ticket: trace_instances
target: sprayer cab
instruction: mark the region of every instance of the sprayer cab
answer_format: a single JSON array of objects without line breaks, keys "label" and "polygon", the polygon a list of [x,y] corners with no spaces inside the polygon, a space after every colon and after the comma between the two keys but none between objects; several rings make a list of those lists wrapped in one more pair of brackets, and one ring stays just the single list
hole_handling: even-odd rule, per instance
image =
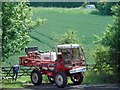
[{"label": "sprayer cab", "polygon": [[[77,44],[65,44],[63,45],[58,45],[57,48],[58,52],[56,52],[62,54],[61,55],[61,59],[64,63],[66,68],[67,67],[71,67],[80,66],[84,66],[86,63],[85,59],[85,55],[83,51],[82,47],[81,47]],[[58,57],[60,57],[60,56],[58,53]]]}]

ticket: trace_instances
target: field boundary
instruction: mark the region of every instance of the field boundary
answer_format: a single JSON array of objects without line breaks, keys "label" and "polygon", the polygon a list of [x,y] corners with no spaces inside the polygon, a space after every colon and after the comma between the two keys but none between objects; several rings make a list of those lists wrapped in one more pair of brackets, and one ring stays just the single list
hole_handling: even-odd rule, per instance
[{"label": "field boundary", "polygon": [[[13,67],[0,67],[0,68],[2,72],[2,79],[14,78],[13,77]],[[22,77],[23,76],[30,76],[30,75],[32,71],[32,67],[22,67],[24,66],[20,67],[20,69],[18,73],[18,78]]]}]

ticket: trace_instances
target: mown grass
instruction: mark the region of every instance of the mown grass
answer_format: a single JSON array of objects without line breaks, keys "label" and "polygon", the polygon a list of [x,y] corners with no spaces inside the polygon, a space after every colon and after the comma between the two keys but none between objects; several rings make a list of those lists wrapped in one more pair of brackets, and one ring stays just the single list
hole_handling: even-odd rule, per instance
[{"label": "mown grass", "polygon": [[31,76],[23,76],[25,77],[18,78],[17,81],[12,81],[12,79],[11,78],[7,79],[3,79],[2,82],[2,88],[23,88],[25,83],[27,83],[31,82],[30,77]]},{"label": "mown grass", "polygon": [[[2,88],[24,88],[26,85],[31,83],[31,81],[30,76],[23,76],[19,78],[18,76],[18,78],[15,82],[14,80],[13,82],[11,78],[5,79],[2,80]],[[42,83],[49,83],[49,81],[47,77],[48,76],[43,75],[42,78],[43,76]]]}]

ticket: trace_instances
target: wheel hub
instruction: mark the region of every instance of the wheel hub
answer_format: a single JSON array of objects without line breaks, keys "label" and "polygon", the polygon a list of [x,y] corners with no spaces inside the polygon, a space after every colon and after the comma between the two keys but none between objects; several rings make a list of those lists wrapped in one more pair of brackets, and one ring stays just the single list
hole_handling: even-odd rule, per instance
[{"label": "wheel hub", "polygon": [[77,73],[76,75],[73,75],[73,79],[76,81],[79,81],[80,77]]},{"label": "wheel hub", "polygon": [[62,85],[63,83],[63,77],[61,75],[57,75],[56,78],[57,81],[55,82],[59,85]]},{"label": "wheel hub", "polygon": [[38,77],[37,73],[33,73],[32,78],[33,82],[36,83],[38,82]]},{"label": "wheel hub", "polygon": [[61,78],[57,79],[60,81],[61,81]]}]

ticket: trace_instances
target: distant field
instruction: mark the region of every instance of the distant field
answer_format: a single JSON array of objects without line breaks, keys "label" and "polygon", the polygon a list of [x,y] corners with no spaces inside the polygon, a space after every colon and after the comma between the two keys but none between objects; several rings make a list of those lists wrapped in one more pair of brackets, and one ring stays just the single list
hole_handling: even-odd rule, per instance
[{"label": "distant field", "polygon": [[[50,37],[57,34],[60,35],[67,31],[68,30],[72,29],[77,31],[77,35],[79,38],[83,38],[82,43],[85,49],[85,52],[87,57],[90,56],[91,50],[92,52],[95,46],[93,43],[94,40],[96,40],[94,36],[95,35],[101,35],[106,29],[107,25],[112,23],[113,21],[113,20],[112,16],[103,16],[90,14],[91,11],[89,10],[76,9],[62,8],[32,8],[33,12],[34,12],[33,17],[33,19],[42,18],[44,18],[48,20],[42,25],[37,28],[30,33],[31,36],[35,37],[41,41],[42,42],[37,41],[33,39],[31,39],[31,43],[30,41],[29,46],[38,46],[40,50],[47,51],[52,49],[49,46],[53,41],[48,38],[48,36]],[[9,59],[16,61],[13,63],[17,63],[18,61],[18,57],[19,55],[23,55],[25,54],[21,52],[21,53],[14,56]],[[94,62],[91,56],[87,60],[88,63],[94,63]]]}]

